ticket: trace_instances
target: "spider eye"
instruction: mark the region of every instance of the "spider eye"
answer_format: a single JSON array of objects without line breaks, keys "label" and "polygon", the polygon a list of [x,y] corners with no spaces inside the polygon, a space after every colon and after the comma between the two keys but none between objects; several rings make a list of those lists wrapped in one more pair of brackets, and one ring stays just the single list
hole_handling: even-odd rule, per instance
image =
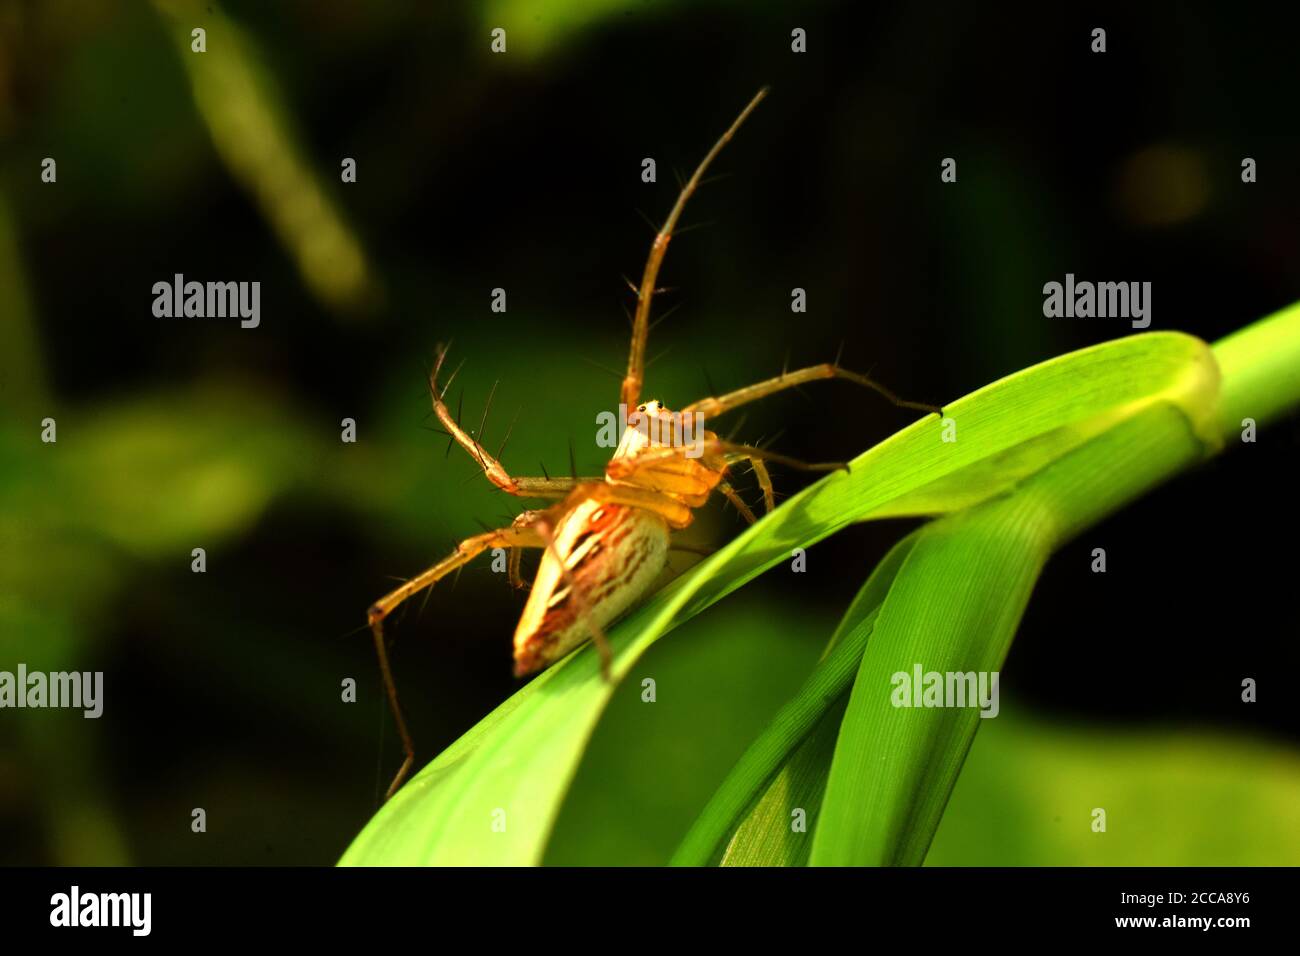
[{"label": "spider eye", "polygon": [[643,413],[647,410],[645,405],[641,405],[638,407],[638,411]]}]

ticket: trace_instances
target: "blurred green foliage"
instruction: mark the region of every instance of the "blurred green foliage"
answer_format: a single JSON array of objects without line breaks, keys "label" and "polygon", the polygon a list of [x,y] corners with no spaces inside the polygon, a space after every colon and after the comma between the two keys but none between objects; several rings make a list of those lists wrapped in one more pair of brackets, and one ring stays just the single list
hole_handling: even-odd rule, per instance
[{"label": "blurred green foliage", "polygon": [[[927,865],[1050,866],[1294,866],[1300,858],[1300,763],[1294,748],[1275,741],[1246,739],[1211,728],[1146,728],[1139,731],[1087,725],[1068,725],[1015,716],[1021,710],[1013,699],[1003,701],[1010,716],[987,722],[977,736],[926,861]],[[1093,808],[1106,810],[1106,833],[1093,831]]]}]

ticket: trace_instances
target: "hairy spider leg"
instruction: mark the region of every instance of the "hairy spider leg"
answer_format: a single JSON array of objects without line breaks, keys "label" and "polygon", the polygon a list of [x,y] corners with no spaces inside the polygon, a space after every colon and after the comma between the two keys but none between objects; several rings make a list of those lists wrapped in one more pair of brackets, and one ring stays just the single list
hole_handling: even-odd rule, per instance
[{"label": "hairy spider leg", "polygon": [[435,413],[446,430],[479,464],[487,478],[498,488],[512,495],[529,498],[563,498],[583,479],[574,477],[564,478],[540,477],[518,477],[510,475],[497,459],[482,446],[480,442],[463,428],[444,402],[445,393],[451,384],[450,380],[440,388],[438,382],[438,376],[445,361],[447,349],[439,345],[433,370],[430,374],[430,390]]},{"label": "hairy spider leg", "polygon": [[621,402],[629,410],[638,404],[644,379],[645,352],[649,328],[649,314],[659,271],[668,246],[686,203],[698,187],[708,167],[767,93],[769,88],[765,87],[758,91],[727,130],[721,136],[684,185],[672,210],[652,243],[640,285],[636,288],[637,298],[627,372],[621,388]]},{"label": "hairy spider leg", "polygon": [[780,375],[733,391],[720,396],[701,399],[688,405],[680,411],[682,415],[701,413],[707,420],[759,399],[808,382],[833,379],[842,379],[872,389],[896,406],[943,415],[942,407],[928,404],[901,399],[890,390],[866,376],[840,367],[835,363],[823,363],[791,372],[784,372]]},{"label": "hairy spider leg", "polygon": [[403,762],[386,793],[385,799],[391,797],[400,786],[409,771],[414,759],[413,743],[401,709],[383,636],[383,620],[401,603],[461,567],[486,550],[495,547],[543,547],[546,543],[535,527],[546,512],[530,511],[522,514],[510,526],[470,537],[460,542],[450,555],[406,582],[373,604],[368,610],[367,617],[374,641],[385,691],[398,729],[405,755]]}]

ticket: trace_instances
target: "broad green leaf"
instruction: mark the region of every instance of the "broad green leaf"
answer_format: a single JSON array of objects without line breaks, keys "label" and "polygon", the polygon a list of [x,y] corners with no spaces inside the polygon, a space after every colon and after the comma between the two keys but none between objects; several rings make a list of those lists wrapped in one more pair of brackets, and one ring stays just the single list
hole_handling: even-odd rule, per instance
[{"label": "broad green leaf", "polygon": [[[1118,422],[1160,401],[1176,405],[1207,442],[1219,434],[1213,411],[1217,373],[1207,347],[1197,339],[1174,333],[1154,333],[1118,340],[1064,356],[1010,376],[950,405],[945,411],[959,430],[956,441],[943,441],[946,425],[929,415],[854,460],[848,473],[837,472],[798,494],[634,613],[612,632],[614,683],[623,678],[637,657],[660,636],[789,555],[794,547],[808,547],[852,522],[891,515],[944,513],[992,497]],[[596,654],[582,649],[528,684],[422,771],[376,815],[343,857],[342,863],[531,864],[539,861],[566,789],[613,687],[600,679]],[[497,833],[492,823],[504,820],[505,829]]]}]

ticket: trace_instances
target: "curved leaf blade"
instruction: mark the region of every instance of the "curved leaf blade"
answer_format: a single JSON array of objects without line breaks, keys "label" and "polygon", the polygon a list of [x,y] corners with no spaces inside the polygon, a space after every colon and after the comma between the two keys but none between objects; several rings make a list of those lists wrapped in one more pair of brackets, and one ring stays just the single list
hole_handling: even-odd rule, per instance
[{"label": "curved leaf blade", "polygon": [[[849,689],[875,620],[876,614],[896,573],[914,543],[916,535],[909,535],[886,555],[846,611],[819,664],[796,695],[781,710],[740,759],[690,829],[672,858],[671,865],[688,866],[711,865],[724,855],[725,843],[746,817],[748,811],[792,755],[819,726],[828,710],[834,708]],[[776,832],[783,838],[789,830],[785,816],[778,822]],[[775,845],[771,841],[759,840],[759,845]]]},{"label": "curved leaf blade", "polygon": [[974,706],[900,706],[895,695],[897,675],[910,676],[918,666],[923,673],[993,673],[999,670],[1046,557],[1065,539],[1205,455],[1204,438],[1181,409],[1162,401],[1146,408],[1023,483],[1014,493],[925,526],[880,609],[840,730],[810,855],[811,865],[920,865],[982,718]]}]

